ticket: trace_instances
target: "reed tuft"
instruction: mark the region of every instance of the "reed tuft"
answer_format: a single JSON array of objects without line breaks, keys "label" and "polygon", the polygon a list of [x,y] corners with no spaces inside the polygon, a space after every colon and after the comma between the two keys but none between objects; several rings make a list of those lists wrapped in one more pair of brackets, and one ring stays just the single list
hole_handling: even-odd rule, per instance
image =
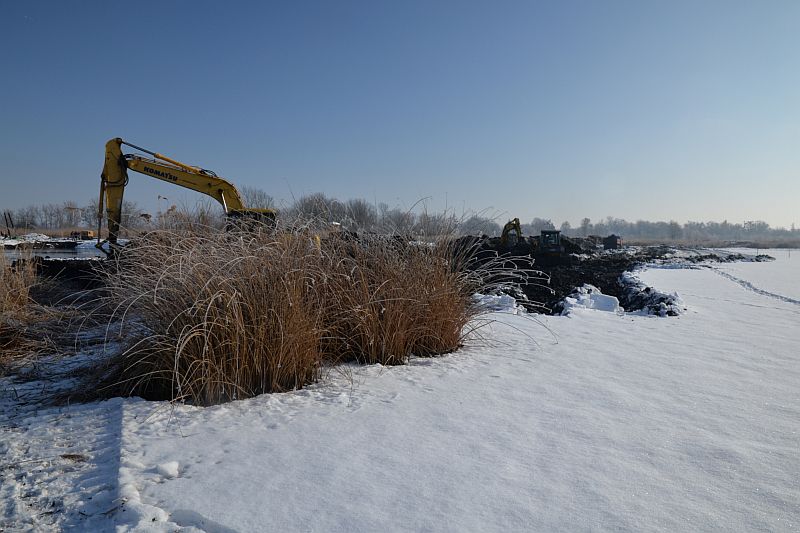
[{"label": "reed tuft", "polygon": [[206,405],[263,394],[298,389],[318,379],[322,366],[344,361],[392,365],[405,363],[410,356],[435,356],[456,350],[463,341],[465,326],[478,311],[471,297],[477,287],[477,277],[459,264],[464,260],[447,243],[421,244],[385,236],[360,236],[337,232],[319,236],[300,228],[275,233],[267,229],[229,232],[195,227],[188,231],[156,231],[140,236],[136,243],[123,250],[108,275],[108,290],[115,309],[112,320],[123,319],[128,343],[115,362],[111,393],[184,401]]},{"label": "reed tuft", "polygon": [[0,254],[0,375],[4,374],[12,363],[27,355],[38,347],[38,343],[29,338],[28,331],[29,322],[35,318],[35,307],[30,296],[31,290],[36,282],[35,264],[29,259],[19,260],[13,264],[9,263],[4,255]]}]

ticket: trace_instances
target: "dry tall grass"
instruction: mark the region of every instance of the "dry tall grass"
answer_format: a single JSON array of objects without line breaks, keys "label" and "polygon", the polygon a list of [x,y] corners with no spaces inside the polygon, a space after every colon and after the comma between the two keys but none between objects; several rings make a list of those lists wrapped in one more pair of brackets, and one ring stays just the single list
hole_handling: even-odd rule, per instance
[{"label": "dry tall grass", "polygon": [[0,254],[0,315],[19,315],[25,312],[30,302],[30,289],[34,285],[36,276],[33,262],[29,260],[22,260],[13,265],[9,263],[4,254]]},{"label": "dry tall grass", "polygon": [[476,286],[476,276],[459,267],[459,257],[445,244],[422,246],[384,237],[351,238],[346,234],[333,233],[318,239],[302,230],[274,234],[266,231],[224,233],[216,230],[199,231],[184,232],[157,231],[141,237],[137,244],[124,250],[108,280],[117,318],[125,318],[134,340],[124,353],[114,378],[116,393],[211,404],[267,392],[293,390],[316,380],[323,364],[348,360],[367,363],[402,364],[412,355],[429,356],[453,351],[462,343],[465,326],[477,311],[471,299]]},{"label": "dry tall grass", "polygon": [[314,262],[307,241],[292,235],[281,239],[267,239],[265,234],[226,234],[214,231],[177,233],[158,231],[142,237],[136,245],[123,252],[108,283],[112,296],[118,303],[117,312],[134,320],[140,338],[125,353],[120,382],[123,393],[174,399],[185,399],[204,404],[246,397],[265,391],[279,391],[297,388],[314,379],[318,370],[319,318],[320,308],[314,288],[307,278]]},{"label": "dry tall grass", "polygon": [[326,327],[328,331],[326,354],[331,358],[351,359],[365,363],[402,364],[412,355],[428,356],[446,353],[456,349],[462,341],[464,327],[476,312],[471,297],[477,287],[476,280],[459,267],[460,260],[445,241],[428,246],[416,245],[383,236],[361,237],[355,242],[334,237],[322,241],[322,256],[328,264],[327,274],[323,279]]},{"label": "dry tall grass", "polygon": [[9,364],[14,360],[28,353],[33,347],[33,343],[26,335],[28,322],[33,317],[33,306],[30,296],[30,291],[36,281],[35,266],[31,260],[19,261],[13,266],[8,262],[4,254],[0,254],[0,374],[4,373]]}]

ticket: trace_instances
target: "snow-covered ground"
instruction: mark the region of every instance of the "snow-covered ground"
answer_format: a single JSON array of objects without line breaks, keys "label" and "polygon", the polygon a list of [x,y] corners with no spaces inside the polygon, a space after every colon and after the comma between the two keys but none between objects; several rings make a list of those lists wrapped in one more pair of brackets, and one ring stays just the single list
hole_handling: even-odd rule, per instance
[{"label": "snow-covered ground", "polygon": [[4,236],[0,237],[0,243],[11,246],[15,246],[21,243],[42,242],[49,241],[52,239],[48,236],[43,234],[37,233],[29,233],[24,235],[12,238]]},{"label": "snow-covered ground", "polygon": [[[6,259],[12,260],[22,257],[47,257],[53,259],[86,259],[96,257],[105,257],[104,253],[96,247],[97,239],[78,241],[74,248],[40,248],[32,249],[28,248],[16,249],[19,244],[70,242],[75,242],[68,238],[52,238],[46,235],[37,233],[30,233],[25,235],[14,238],[0,237],[0,251],[5,254]],[[119,239],[119,243],[123,245],[127,244],[128,239]],[[108,249],[107,244],[103,248]]]},{"label": "snow-covered ground", "polygon": [[800,250],[792,249],[770,249],[766,250],[744,249],[731,249],[727,250],[738,253],[761,254],[767,254],[773,257],[783,265],[781,268],[759,268],[758,263],[744,262],[728,263],[714,266],[721,272],[727,274],[737,281],[749,284],[761,290],[800,302]]},{"label": "snow-covered ground", "polygon": [[681,316],[662,318],[625,314],[609,306],[572,306],[568,316],[544,317],[495,311],[482,335],[456,354],[436,359],[418,359],[403,367],[347,367],[334,371],[320,384],[292,393],[260,397],[205,409],[126,399],[54,409],[23,407],[7,389],[0,417],[0,497],[4,505],[0,528],[10,531],[40,529],[243,532],[254,531],[794,531],[800,529],[800,311],[796,280],[798,252],[775,251],[776,262],[686,268],[651,268],[637,274],[646,284],[667,292],[677,291],[687,309]]}]

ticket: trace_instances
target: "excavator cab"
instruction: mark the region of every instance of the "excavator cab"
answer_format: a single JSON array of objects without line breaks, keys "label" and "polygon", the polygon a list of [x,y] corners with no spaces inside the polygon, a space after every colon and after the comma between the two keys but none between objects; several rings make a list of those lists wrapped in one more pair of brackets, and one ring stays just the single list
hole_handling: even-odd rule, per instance
[{"label": "excavator cab", "polygon": [[566,252],[564,244],[562,242],[560,230],[541,230],[535,258],[540,265],[553,265],[568,264],[570,260],[570,256]]},{"label": "excavator cab", "polygon": [[543,250],[558,251],[563,250],[563,246],[561,246],[561,232],[558,230],[542,230],[540,237],[540,245]]}]

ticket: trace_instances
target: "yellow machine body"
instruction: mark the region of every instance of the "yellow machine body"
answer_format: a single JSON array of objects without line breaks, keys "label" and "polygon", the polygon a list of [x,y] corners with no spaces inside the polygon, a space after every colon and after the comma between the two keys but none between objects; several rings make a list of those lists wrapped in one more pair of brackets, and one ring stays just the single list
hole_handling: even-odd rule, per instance
[{"label": "yellow machine body", "polygon": [[[185,164],[158,153],[144,149],[126,142],[119,137],[107,141],[105,148],[105,160],[101,178],[98,218],[101,225],[104,206],[108,224],[108,239],[100,243],[100,231],[98,231],[98,247],[102,247],[103,242],[108,242],[112,249],[116,247],[119,234],[124,190],[128,183],[128,169],[142,174],[205,194],[213,198],[222,205],[227,216],[239,219],[248,219],[260,221],[272,221],[275,217],[275,211],[271,209],[250,209],[245,206],[240,194],[232,183],[208,170]],[[122,154],[122,145],[126,145],[146,153],[153,157],[149,158],[136,154]]]}]

